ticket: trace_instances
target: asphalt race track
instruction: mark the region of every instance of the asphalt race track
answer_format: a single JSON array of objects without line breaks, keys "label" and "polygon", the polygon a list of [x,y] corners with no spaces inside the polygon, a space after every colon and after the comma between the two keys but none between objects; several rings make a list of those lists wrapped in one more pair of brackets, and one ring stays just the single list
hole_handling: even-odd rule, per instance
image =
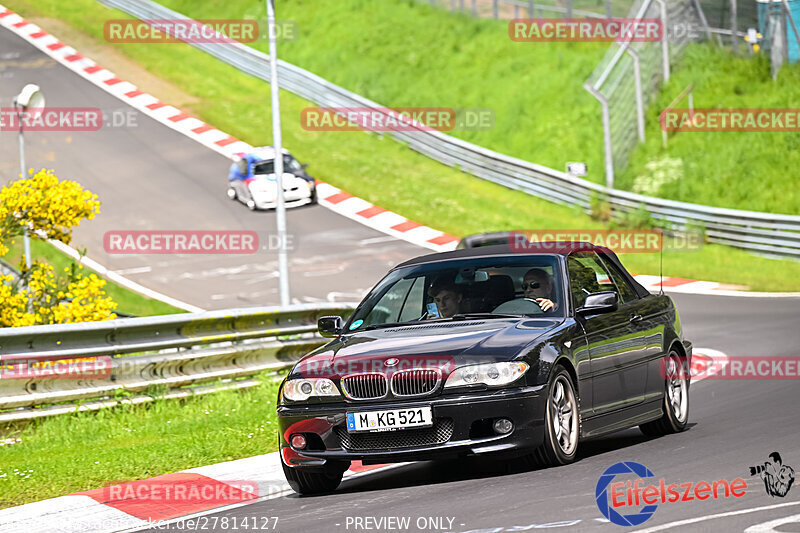
[{"label": "asphalt race track", "polygon": [[[504,532],[548,529],[556,531],[637,531],[684,520],[789,503],[786,507],[721,517],[668,528],[672,531],[743,531],[752,525],[800,513],[800,488],[792,488],[784,499],[768,496],[759,478],[750,478],[748,466],[763,463],[770,452],[780,451],[785,464],[800,468],[800,425],[796,405],[800,396],[800,384],[795,381],[746,381],[706,380],[690,388],[690,428],[683,433],[650,440],[635,428],[581,444],[578,462],[565,467],[537,470],[515,468],[503,473],[503,466],[486,460],[471,460],[453,464],[417,463],[345,481],[334,494],[312,497],[284,496],[208,515],[209,523],[221,524],[222,518],[261,523],[262,517],[278,517],[276,531],[290,532],[403,531]],[[685,295],[674,295],[687,336],[697,346],[725,351],[732,359],[738,356],[786,356],[796,354],[800,339],[797,323],[800,299]],[[626,528],[604,521],[594,500],[596,482],[605,469],[621,460],[642,463],[668,484],[742,478],[748,480],[749,491],[741,498],[659,504],[654,516],[637,528]],[[410,517],[409,527],[398,529],[396,518]],[[392,517],[393,522],[375,522],[382,517]],[[800,531],[796,524],[780,531]],[[167,526],[178,530],[179,522]]]},{"label": "asphalt race track", "polygon": [[[636,461],[671,483],[747,479],[750,487],[744,497],[661,504],[652,518],[630,532],[666,526],[675,531],[742,531],[751,526],[800,513],[800,487],[795,486],[784,499],[768,496],[758,478],[750,478],[748,467],[765,462],[769,453],[779,450],[785,463],[800,471],[800,418],[797,414],[800,386],[796,381],[709,381],[695,384],[691,390],[690,428],[684,433],[650,440],[635,429],[581,444],[578,461],[570,466],[540,470],[506,469],[493,462],[472,460],[454,464],[417,463],[348,480],[332,495],[302,498],[293,495],[262,501],[206,516],[219,519],[278,517],[276,531],[295,532],[396,531],[522,531],[544,529],[571,531],[621,531],[623,527],[604,521],[595,501],[595,486],[604,469],[619,461]],[[101,133],[32,133],[28,135],[28,167],[52,167],[61,178],[73,178],[101,196],[102,215],[78,228],[74,245],[88,247],[90,257],[142,284],[206,309],[277,304],[276,256],[114,256],[102,251],[103,232],[113,229],[248,229],[267,232],[274,231],[274,213],[254,213],[224,197],[227,159],[140,114],[137,127],[104,129]],[[357,299],[392,265],[425,251],[316,206],[289,210],[288,224],[298,246],[290,257],[293,298],[302,302]],[[686,295],[675,295],[687,337],[698,347],[712,348],[736,356],[796,356],[800,340],[800,299]],[[0,101],[5,108],[24,83],[39,83],[48,99],[48,106],[95,106],[107,113],[125,109],[121,102],[54,62],[8,31],[0,31]],[[18,173],[17,145],[14,133],[0,134],[0,172],[7,176]],[[397,521],[408,517],[408,526],[400,529]],[[310,162],[312,175],[325,175]]]},{"label": "asphalt race track", "polygon": [[[279,304],[276,251],[245,255],[109,255],[103,249],[103,233],[114,230],[250,230],[265,234],[275,234],[275,215],[273,211],[251,212],[242,204],[226,199],[226,184],[230,160],[137,111],[61,65],[9,31],[0,28],[0,106],[7,108],[26,82],[40,85],[48,107],[98,107],[109,126],[94,132],[27,132],[26,137],[26,162],[28,168],[52,168],[61,179],[73,179],[100,196],[101,214],[77,228],[72,246],[87,249],[89,257],[143,285],[206,310]],[[357,301],[392,266],[411,257],[430,252],[367,227],[319,206],[305,206],[287,210],[287,226],[294,249],[289,253],[292,302]],[[19,150],[16,132],[4,130],[0,136],[0,176],[19,175]],[[110,127],[130,112],[136,119],[126,127]],[[309,172],[323,179],[325,170],[314,166],[314,161],[303,161],[310,164]]]}]

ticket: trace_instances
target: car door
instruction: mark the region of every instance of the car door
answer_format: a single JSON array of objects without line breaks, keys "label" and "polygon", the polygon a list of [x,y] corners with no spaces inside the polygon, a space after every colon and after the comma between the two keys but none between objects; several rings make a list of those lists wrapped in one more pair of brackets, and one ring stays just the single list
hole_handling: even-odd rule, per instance
[{"label": "car door", "polygon": [[643,401],[647,377],[647,367],[643,359],[644,339],[631,319],[633,301],[626,301],[612,278],[611,274],[595,252],[581,252],[570,254],[568,265],[574,309],[581,307],[588,294],[601,291],[612,291],[617,294],[619,306],[616,311],[594,315],[587,315],[578,318],[584,328],[590,356],[590,367],[593,396],[592,401],[593,405],[592,414],[597,415],[632,406]]}]

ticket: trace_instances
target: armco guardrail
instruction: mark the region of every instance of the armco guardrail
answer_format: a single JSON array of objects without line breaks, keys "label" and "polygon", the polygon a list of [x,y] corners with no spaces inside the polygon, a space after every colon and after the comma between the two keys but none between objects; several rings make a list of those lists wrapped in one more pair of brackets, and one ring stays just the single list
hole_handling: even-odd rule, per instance
[{"label": "armco guardrail", "polygon": [[[680,230],[688,225],[703,224],[708,241],[773,255],[800,257],[800,216],[782,215],[712,207],[645,196],[609,188],[568,175],[562,172],[492,151],[436,131],[391,131],[393,137],[413,149],[447,165],[455,166],[478,177],[564,205],[579,205],[589,213],[592,194],[606,200],[615,212],[632,212],[643,206],[656,218]],[[385,107],[328,82],[320,77],[284,61],[279,61],[278,72],[281,87],[324,107]],[[250,75],[269,81],[269,60],[266,54],[239,43],[190,43],[198,48]],[[188,18],[149,0],[97,0],[105,5],[120,9],[142,20]]]},{"label": "armco guardrail", "polygon": [[[317,318],[328,315],[348,316],[356,304],[303,304],[284,308],[270,307],[127,319],[99,322],[0,329],[0,423],[24,420],[83,410],[94,410],[124,402],[139,403],[152,400],[153,395],[173,398],[256,385],[256,380],[246,378],[267,370],[280,370],[288,367],[301,356],[326,342],[316,332]],[[80,373],[68,373],[69,362],[82,365]]]}]

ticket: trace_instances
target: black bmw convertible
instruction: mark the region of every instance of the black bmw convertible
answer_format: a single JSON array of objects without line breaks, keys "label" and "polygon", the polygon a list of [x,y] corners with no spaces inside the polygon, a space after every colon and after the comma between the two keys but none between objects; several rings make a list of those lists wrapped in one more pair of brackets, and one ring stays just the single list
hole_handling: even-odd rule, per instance
[{"label": "black bmw convertible", "polygon": [[280,386],[278,402],[280,454],[287,481],[301,495],[333,491],[354,459],[367,464],[445,459],[490,454],[542,465],[559,465],[574,462],[580,440],[636,426],[651,437],[684,430],[689,412],[689,379],[684,370],[690,363],[692,344],[684,338],[676,307],[668,295],[652,295],[632,278],[612,251],[581,242],[581,246],[545,247],[531,253],[517,253],[504,244],[422,256],[398,265],[383,278],[344,322],[340,317],[325,317],[319,320],[319,333],[333,340],[299,360]]}]

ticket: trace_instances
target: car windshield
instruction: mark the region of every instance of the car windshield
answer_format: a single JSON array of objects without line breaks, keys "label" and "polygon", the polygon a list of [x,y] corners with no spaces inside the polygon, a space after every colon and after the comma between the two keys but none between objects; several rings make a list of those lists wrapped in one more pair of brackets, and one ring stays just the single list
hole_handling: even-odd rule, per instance
[{"label": "car windshield", "polygon": [[[271,159],[258,162],[254,164],[254,173],[258,175],[263,174],[274,174],[274,160]],[[283,158],[284,164],[284,171],[291,173],[302,170],[302,165],[292,156],[288,154],[284,154]]]},{"label": "car windshield", "polygon": [[[563,284],[556,255],[538,254],[534,256],[497,257],[455,260],[411,266],[393,271],[372,290],[357,309],[346,326],[348,331],[371,329],[392,325],[437,320],[461,320],[475,317],[487,319],[515,316],[564,316]],[[541,302],[544,298],[553,302],[552,308],[543,310]]]}]

